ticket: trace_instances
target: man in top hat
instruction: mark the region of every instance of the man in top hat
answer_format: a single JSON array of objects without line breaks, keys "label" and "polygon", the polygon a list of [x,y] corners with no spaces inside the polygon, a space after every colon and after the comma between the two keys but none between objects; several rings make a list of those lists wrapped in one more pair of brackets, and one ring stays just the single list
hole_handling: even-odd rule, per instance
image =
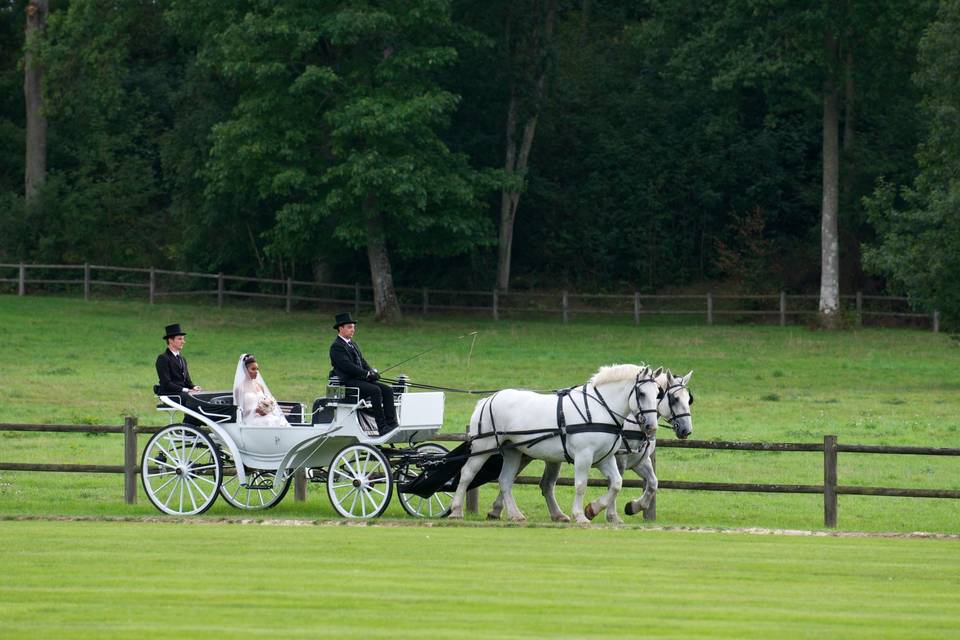
[{"label": "man in top hat", "polygon": [[179,324],[166,325],[164,338],[167,345],[166,350],[157,357],[156,364],[160,390],[161,394],[170,394],[191,393],[201,391],[201,387],[192,382],[188,369],[186,360],[182,357],[181,352],[184,345],[186,332],[182,331]]},{"label": "man in top hat", "polygon": [[343,386],[359,388],[360,397],[372,401],[372,409],[380,434],[385,434],[398,427],[392,387],[378,382],[379,372],[370,366],[364,358],[359,348],[353,340],[357,324],[351,317],[350,313],[341,313],[336,315],[333,327],[339,334],[330,347],[330,359],[334,374],[338,376]]}]

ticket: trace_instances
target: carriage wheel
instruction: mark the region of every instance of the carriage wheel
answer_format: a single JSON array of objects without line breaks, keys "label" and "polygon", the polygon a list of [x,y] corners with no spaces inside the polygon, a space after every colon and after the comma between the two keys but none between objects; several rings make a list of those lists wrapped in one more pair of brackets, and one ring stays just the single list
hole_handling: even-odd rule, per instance
[{"label": "carriage wheel", "polygon": [[277,473],[273,470],[256,470],[247,475],[247,486],[241,486],[237,474],[231,474],[226,476],[220,488],[220,495],[235,508],[246,510],[262,510],[272,508],[282,500],[288,492],[291,482],[291,476],[278,488],[274,488],[274,479]]},{"label": "carriage wheel", "polygon": [[153,435],[143,452],[141,464],[141,478],[144,489],[151,502],[160,510],[171,515],[195,515],[205,512],[215,501],[222,482],[222,464],[216,447],[208,435],[194,427],[180,424],[168,427]]},{"label": "carriage wheel", "polygon": [[[449,515],[453,495],[448,492],[437,492],[427,499],[412,493],[404,493],[398,488],[397,494],[405,511],[412,516],[424,518],[441,518]],[[424,454],[442,457],[448,453],[448,449],[438,444],[429,443],[417,446],[414,450],[417,454]],[[398,480],[402,482],[413,480],[424,470],[416,463],[411,463],[404,468],[403,478]]]},{"label": "carriage wheel", "polygon": [[393,485],[393,478],[389,463],[386,458],[378,449],[362,444],[354,444],[346,447],[337,453],[330,465],[327,480],[327,491],[332,505],[340,515],[350,518],[373,518],[382,514],[390,502]]}]

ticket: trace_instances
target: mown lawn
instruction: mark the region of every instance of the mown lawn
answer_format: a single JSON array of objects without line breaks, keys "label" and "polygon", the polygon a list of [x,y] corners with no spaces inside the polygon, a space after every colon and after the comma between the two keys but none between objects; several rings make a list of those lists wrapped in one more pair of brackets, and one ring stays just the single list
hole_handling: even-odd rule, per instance
[{"label": "mown lawn", "polygon": [[[430,348],[435,350],[396,369],[417,381],[467,388],[523,387],[549,389],[584,382],[600,364],[644,361],[683,373],[693,369],[695,439],[820,442],[824,434],[836,434],[842,442],[960,447],[960,347],[950,336],[923,331],[868,329],[828,333],[797,326],[701,326],[655,318],[635,328],[628,319],[578,318],[568,326],[555,321],[507,320],[497,323],[485,318],[410,318],[397,327],[383,327],[361,316],[357,339],[371,363],[382,368]],[[189,333],[185,353],[196,381],[208,388],[229,389],[238,355],[245,350],[256,353],[271,389],[281,398],[308,402],[323,392],[329,364],[326,350],[333,337],[329,312],[285,312],[257,307],[218,308],[204,304],[147,305],[139,302],[0,296],[0,318],[5,348],[0,363],[0,422],[120,424],[123,414],[137,415],[142,424],[164,424],[165,418],[153,410],[154,359],[163,347],[162,326],[180,321]],[[664,491],[657,504],[660,524],[816,528],[822,525],[822,504],[818,496]],[[120,476],[0,472],[0,512],[8,514],[131,514],[152,512],[143,495],[135,508],[123,505]],[[810,484],[822,483],[822,460],[818,453],[757,453],[660,449],[657,463],[661,479]],[[960,528],[960,505],[955,500],[840,497],[840,528],[869,530],[957,532]],[[960,489],[957,458],[840,454],[840,484]],[[0,432],[0,461],[118,464],[122,458],[121,437]],[[321,487],[312,487],[307,503],[284,500],[275,516],[326,517],[332,514]],[[462,432],[477,397],[448,393],[445,431]],[[547,518],[537,489],[518,488],[518,501],[533,521]],[[229,507],[217,504],[211,515],[233,513]],[[397,506],[391,506],[389,517],[405,517]],[[570,494],[561,490],[560,501],[568,509]],[[458,337],[478,330],[476,342]],[[492,497],[488,490],[481,497],[482,510]]]},{"label": "mown lawn", "polygon": [[960,617],[960,544],[955,540],[797,537],[577,528],[321,526],[304,527],[125,523],[0,521],[0,638],[136,638],[262,636],[290,638],[578,638],[593,637],[698,638],[956,638]]}]

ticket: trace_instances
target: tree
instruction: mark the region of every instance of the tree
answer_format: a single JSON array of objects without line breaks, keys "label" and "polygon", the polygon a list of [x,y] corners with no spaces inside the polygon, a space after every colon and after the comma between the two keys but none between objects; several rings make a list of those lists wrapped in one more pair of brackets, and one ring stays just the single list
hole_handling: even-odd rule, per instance
[{"label": "tree", "polygon": [[915,78],[923,93],[922,110],[929,124],[926,139],[918,148],[917,155],[920,171],[910,186],[899,186],[887,180],[881,180],[868,204],[869,216],[879,230],[878,240],[865,249],[867,265],[876,272],[887,276],[892,287],[909,295],[914,305],[929,310],[940,309],[948,326],[960,326],[960,218],[957,214],[960,209],[960,1],[942,0],[934,21],[925,32],[920,44],[919,56],[920,66]]},{"label": "tree", "polygon": [[48,0],[30,0],[26,8],[26,15],[24,67],[24,94],[26,110],[26,126],[25,199],[28,205],[35,201],[40,190],[46,182],[47,164],[47,119],[44,111],[43,88],[43,66],[38,57],[38,51],[46,34],[47,18],[49,9]]},{"label": "tree", "polygon": [[316,260],[321,247],[365,249],[374,291],[375,317],[392,322],[401,316],[394,288],[391,256],[455,255],[491,243],[488,222],[482,214],[481,194],[494,186],[491,176],[471,169],[465,155],[452,153],[441,137],[459,98],[441,86],[437,77],[457,59],[457,44],[466,36],[451,20],[449,3],[441,0],[411,2],[300,2],[273,8],[256,7],[224,27],[215,38],[217,63],[240,96],[228,119],[214,126],[207,197],[245,196],[276,216],[267,250]]}]

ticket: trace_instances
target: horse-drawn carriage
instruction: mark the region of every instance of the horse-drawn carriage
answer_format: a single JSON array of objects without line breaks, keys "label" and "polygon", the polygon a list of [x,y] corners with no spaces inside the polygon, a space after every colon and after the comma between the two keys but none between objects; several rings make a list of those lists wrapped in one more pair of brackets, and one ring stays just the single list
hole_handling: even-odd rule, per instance
[{"label": "horse-drawn carriage", "polygon": [[[437,464],[448,451],[441,445],[423,442],[438,432],[443,423],[444,396],[442,392],[410,393],[403,379],[394,387],[399,427],[382,436],[378,433],[372,417],[364,411],[370,404],[358,397],[358,389],[339,386],[334,380],[325,397],[316,398],[309,412],[302,403],[278,401],[288,425],[264,426],[245,424],[231,392],[206,392],[190,394],[158,394],[158,410],[171,413],[171,424],[152,436],[144,449],[141,464],[142,483],[149,500],[160,510],[170,515],[194,515],[207,511],[219,495],[232,505],[243,510],[267,509],[279,503],[286,494],[296,471],[303,470],[311,481],[325,483],[331,504],[342,517],[369,518],[383,514],[395,490],[405,511],[417,517],[438,517],[447,514],[451,495],[442,491],[427,495],[404,491],[407,483],[419,476],[424,467]],[[174,415],[183,414],[183,422],[174,423]]]}]

